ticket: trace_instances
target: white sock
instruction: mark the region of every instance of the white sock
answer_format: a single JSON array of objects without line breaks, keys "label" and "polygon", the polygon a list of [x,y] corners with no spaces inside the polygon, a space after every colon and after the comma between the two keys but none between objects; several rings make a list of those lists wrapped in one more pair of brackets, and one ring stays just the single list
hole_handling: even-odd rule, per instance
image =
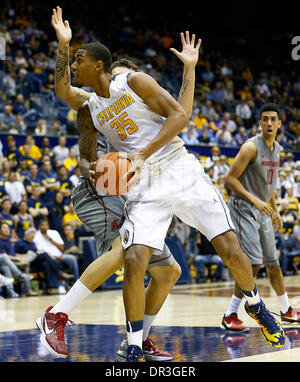
[{"label": "white sock", "polygon": [[73,308],[77,306],[86,298],[93,292],[89,289],[78,279],[66,295],[64,295],[62,299],[50,310],[50,313],[53,313],[62,312],[68,315],[69,315]]},{"label": "white sock", "polygon": [[143,325],[143,340],[144,342],[147,338],[149,334],[150,328],[151,330],[152,323],[156,316],[157,315],[150,315],[144,314]]},{"label": "white sock", "polygon": [[289,301],[288,296],[286,291],[283,295],[277,296],[280,304],[280,310],[284,315],[287,312],[290,306],[290,305]]},{"label": "white sock", "polygon": [[232,313],[236,313],[237,314],[239,307],[242,301],[242,298],[240,298],[234,295],[232,295],[232,298],[229,306],[227,311],[225,315],[227,317],[231,315]]}]

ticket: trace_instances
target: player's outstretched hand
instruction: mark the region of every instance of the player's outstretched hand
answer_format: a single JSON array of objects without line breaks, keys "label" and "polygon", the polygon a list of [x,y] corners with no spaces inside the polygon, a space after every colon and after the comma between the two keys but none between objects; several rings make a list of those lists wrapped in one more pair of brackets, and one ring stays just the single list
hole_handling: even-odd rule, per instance
[{"label": "player's outstretched hand", "polygon": [[138,152],[130,154],[124,153],[119,153],[120,158],[126,158],[130,160],[132,165],[126,174],[122,175],[124,179],[128,179],[128,176],[133,175],[129,181],[128,184],[128,189],[129,191],[139,182],[141,173],[141,170],[143,166],[145,161],[143,157],[143,155]]},{"label": "player's outstretched hand", "polygon": [[58,5],[55,10],[54,8],[51,20],[51,24],[55,31],[59,42],[65,44],[67,44],[71,41],[72,37],[72,31],[67,20],[63,22],[62,14],[62,10]]},{"label": "player's outstretched hand", "polygon": [[174,47],[169,49],[184,63],[184,65],[190,65],[194,66],[197,64],[199,55],[199,51],[201,44],[202,40],[200,39],[199,38],[195,47],[195,42],[196,38],[195,34],[192,34],[192,38],[190,40],[190,35],[189,31],[186,31],[185,34],[182,32],[180,34],[182,45],[182,52],[177,51]]}]

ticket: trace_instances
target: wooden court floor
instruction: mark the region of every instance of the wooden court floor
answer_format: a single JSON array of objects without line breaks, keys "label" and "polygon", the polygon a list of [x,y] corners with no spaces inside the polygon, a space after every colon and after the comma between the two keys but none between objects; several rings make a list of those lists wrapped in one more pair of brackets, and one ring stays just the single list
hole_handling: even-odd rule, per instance
[{"label": "wooden court floor", "polygon": [[[176,362],[300,362],[300,324],[283,324],[286,335],[286,343],[282,348],[276,349],[266,343],[257,324],[246,314],[242,304],[239,311],[239,316],[250,329],[247,333],[234,334],[225,332],[220,326],[222,318],[227,309],[233,290],[233,282],[193,284],[177,285],[167,299],[151,330],[151,337],[158,346],[171,352]],[[47,296],[0,300],[0,362],[113,362],[118,361],[116,354],[119,345],[125,333],[125,319],[122,296],[122,290],[114,290],[95,292],[69,315],[76,325],[66,329],[69,356],[65,359],[54,358],[44,349],[39,340],[39,332],[35,325],[35,320],[47,307],[56,303],[62,296]],[[276,295],[270,287],[267,279],[258,279],[257,284],[260,295],[271,312],[279,313],[279,306]],[[300,276],[285,277],[286,289],[293,307],[300,307]]]}]

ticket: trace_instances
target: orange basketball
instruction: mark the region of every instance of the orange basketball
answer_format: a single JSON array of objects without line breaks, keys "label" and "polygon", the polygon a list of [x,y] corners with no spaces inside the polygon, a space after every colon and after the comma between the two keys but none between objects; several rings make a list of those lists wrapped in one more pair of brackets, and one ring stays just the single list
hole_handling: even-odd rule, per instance
[{"label": "orange basketball", "polygon": [[128,175],[127,179],[123,179],[123,177],[130,168],[131,167],[131,163],[128,159],[120,158],[118,152],[110,152],[101,156],[97,161],[95,167],[95,186],[97,190],[102,192],[108,195],[125,195],[128,191],[128,182],[134,174]]}]

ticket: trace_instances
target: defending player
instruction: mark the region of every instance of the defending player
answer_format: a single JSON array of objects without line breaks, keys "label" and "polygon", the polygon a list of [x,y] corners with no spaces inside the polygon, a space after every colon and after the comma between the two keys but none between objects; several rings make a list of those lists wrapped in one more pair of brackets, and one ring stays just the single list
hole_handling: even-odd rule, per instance
[{"label": "defending player", "polygon": [[[280,149],[279,143],[275,140],[277,132],[281,125],[280,110],[278,106],[269,102],[262,107],[259,124],[262,130],[260,134],[250,139],[243,144],[238,154],[234,160],[226,177],[226,182],[233,192],[229,205],[231,216],[237,230],[237,235],[241,248],[251,261],[254,277],[264,263],[270,283],[277,295],[281,310],[281,320],[289,322],[300,322],[300,313],[291,307],[285,290],[284,281],[277,254],[274,231],[280,231],[282,227],[282,219],[277,210],[274,193],[278,178]],[[237,316],[238,309],[243,297],[238,285],[236,284],[229,308],[223,318],[221,326],[228,331],[247,331],[248,329]]]},{"label": "defending player", "polygon": [[[64,357],[68,355],[64,337],[64,328],[68,320],[68,315],[71,311],[75,307],[116,271],[124,265],[124,251],[120,240],[118,226],[123,218],[124,199],[120,197],[96,195],[93,182],[90,178],[88,161],[86,169],[86,177],[81,177],[78,185],[73,193],[72,199],[75,210],[80,219],[94,231],[98,255],[103,254],[89,266],[67,294],[54,307],[50,307],[44,315],[38,319],[38,325],[42,331],[41,339],[48,350],[57,356]],[[152,277],[146,292],[146,305],[144,319],[143,349],[146,359],[151,361],[172,360],[171,354],[157,349],[148,335],[152,323],[167,295],[180,276],[180,268],[165,245],[163,253],[157,252],[149,262],[148,270]],[[84,101],[89,99],[92,94],[70,85],[69,58],[69,42],[71,38],[71,30],[67,21],[63,23],[61,7],[53,11],[52,25],[56,31],[59,42],[56,69],[56,76],[55,91],[58,96],[77,111]],[[171,50],[184,62],[184,80],[178,99],[189,114],[192,110],[194,89],[194,67],[198,59],[200,43],[194,49],[194,44],[187,43],[182,33],[181,38],[183,46],[182,54],[172,48]],[[128,60],[120,60],[111,66],[112,74],[115,75],[123,72],[136,71],[137,67]],[[103,135],[98,132],[98,156],[109,151],[116,151]],[[42,328],[46,318],[49,325],[57,325],[56,329],[51,336],[47,336]],[[118,352],[121,356],[126,356],[127,342],[123,341]]]},{"label": "defending player", "polygon": [[111,59],[109,50],[101,43],[90,43],[77,50],[72,68],[76,78],[76,82],[82,86],[92,86],[96,92],[78,111],[78,127],[84,144],[81,155],[89,162],[94,160],[96,148],[94,144],[99,130],[107,137],[117,150],[126,152],[133,165],[129,172],[134,174],[129,183],[131,189],[127,195],[128,199],[125,208],[125,221],[120,231],[123,246],[126,250],[123,293],[127,324],[128,348],[127,360],[137,362],[143,359],[142,347],[143,317],[145,305],[143,287],[144,275],[154,249],[162,251],[166,233],[173,215],[202,232],[212,243],[242,290],[246,300],[245,308],[248,314],[258,322],[268,342],[277,347],[283,346],[285,339],[284,332],[280,324],[269,312],[260,298],[253,278],[250,261],[240,249],[228,207],[205,173],[199,161],[185,150],[183,142],[176,139],[178,133],[184,128],[188,121],[187,115],[179,104],[149,76],[143,73],[125,73],[112,78],[108,72]]}]

